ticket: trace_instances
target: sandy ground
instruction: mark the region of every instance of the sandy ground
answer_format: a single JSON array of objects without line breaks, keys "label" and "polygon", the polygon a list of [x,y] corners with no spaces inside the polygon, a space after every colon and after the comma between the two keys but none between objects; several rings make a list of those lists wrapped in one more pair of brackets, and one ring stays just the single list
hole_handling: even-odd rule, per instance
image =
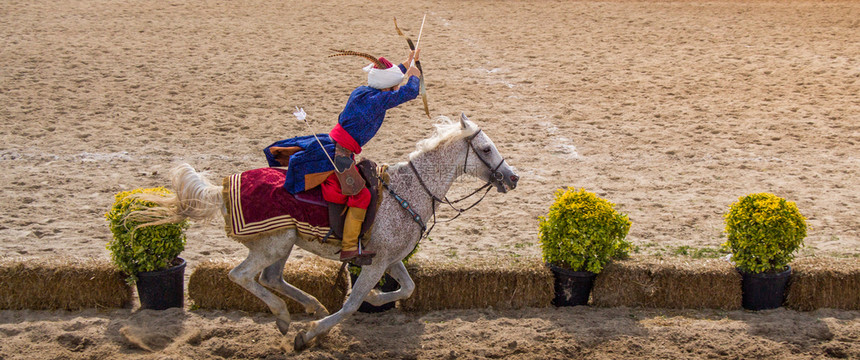
[{"label": "sandy ground", "polygon": [[301,353],[292,352],[292,337],[282,338],[269,317],[231,312],[187,312],[177,309],[162,312],[117,310],[108,312],[92,310],[79,313],[15,311],[0,312],[0,357],[11,359],[49,358],[84,359],[96,358],[175,359],[181,358],[322,359],[366,358],[375,359],[584,359],[654,358],[691,359],[721,358],[742,359],[782,359],[857,358],[860,354],[860,326],[855,313],[828,310],[800,313],[779,309],[760,313],[704,311],[661,311],[620,308],[606,309],[578,307],[553,309],[442,311],[425,314],[406,314],[395,311],[382,314],[357,314],[335,328],[315,346]]},{"label": "sandy ground", "polygon": [[[260,149],[276,140],[309,133],[290,113],[294,105],[305,107],[319,133],[331,128],[350,91],[364,80],[359,59],[326,59],[330,48],[344,48],[402,59],[407,47],[392,29],[392,15],[415,38],[424,12],[428,17],[421,42],[432,114],[454,116],[463,111],[483,127],[523,178],[514,193],[490,195],[479,207],[454,222],[438,226],[417,256],[427,258],[538,257],[537,217],[547,211],[555,188],[569,186],[584,187],[616,203],[634,222],[629,237],[646,254],[674,253],[679,247],[714,248],[724,241],[722,215],[737,197],[754,192],[772,192],[796,202],[811,227],[801,256],[860,257],[858,170],[860,166],[860,2],[716,2],[432,1],[424,2],[292,1],[166,2],[120,1],[9,1],[0,2],[0,166],[0,249],[6,256],[43,257],[58,254],[106,258],[109,235],[103,216],[118,191],[166,184],[164,174],[178,161],[211,171],[214,179],[266,165]],[[823,357],[832,341],[858,342],[857,312],[749,314],[667,314],[621,310],[546,310],[517,313],[452,312],[353,319],[330,336],[331,345],[308,357],[337,357],[350,352],[382,357],[386,350],[409,357],[501,355],[563,357],[579,354],[692,357],[707,343],[718,357]],[[102,313],[1,312],[3,337],[22,341],[0,345],[0,359],[27,349],[56,357],[138,353],[116,344],[118,323],[162,316],[123,311]],[[168,345],[171,354],[232,357],[278,355],[279,342],[269,318],[237,314],[182,313],[176,336],[195,338],[189,327],[202,332],[187,345]],[[380,162],[400,162],[432,128],[416,101],[393,110],[364,154]],[[196,224],[183,255],[192,266],[211,255],[245,257],[245,247],[225,237],[220,224]],[[353,324],[397,338],[394,347],[348,326]],[[832,334],[787,334],[772,322],[800,330],[805,324]],[[225,352],[197,353],[206,338],[220,338]],[[462,194],[479,184],[464,181],[455,191]],[[577,318],[597,327],[596,333],[577,326]]]}]

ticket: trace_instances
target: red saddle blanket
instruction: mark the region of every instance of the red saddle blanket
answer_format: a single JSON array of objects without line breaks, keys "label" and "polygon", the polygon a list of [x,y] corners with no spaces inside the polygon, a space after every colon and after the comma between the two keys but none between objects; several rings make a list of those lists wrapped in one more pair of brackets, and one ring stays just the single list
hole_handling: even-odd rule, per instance
[{"label": "red saddle blanket", "polygon": [[[302,235],[317,238],[323,238],[329,230],[328,210],[326,206],[315,205],[299,200],[283,188],[287,168],[260,168],[225,177],[223,181],[223,196],[226,208],[225,223],[227,235],[240,241],[247,240],[262,236],[273,235],[294,228]],[[322,199],[321,189],[317,187],[298,196]]]}]

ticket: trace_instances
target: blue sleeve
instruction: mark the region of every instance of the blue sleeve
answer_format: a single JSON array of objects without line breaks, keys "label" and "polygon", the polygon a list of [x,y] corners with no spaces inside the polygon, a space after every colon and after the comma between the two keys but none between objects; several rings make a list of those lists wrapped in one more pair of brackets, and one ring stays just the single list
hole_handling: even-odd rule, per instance
[{"label": "blue sleeve", "polygon": [[[275,158],[271,151],[271,147],[288,147],[297,146],[306,149],[314,147],[318,150],[317,139],[325,145],[325,148],[328,153],[333,156],[334,150],[333,142],[331,140],[328,134],[317,134],[317,136],[310,135],[306,135],[278,141],[264,148],[263,152],[270,167],[278,167],[283,166]],[[302,150],[293,155],[306,152]]]},{"label": "blue sleeve", "polygon": [[420,79],[416,76],[410,76],[408,82],[397,90],[393,91],[382,92],[378,95],[380,98],[380,104],[387,110],[395,107],[410,100],[414,99],[418,96]]},{"label": "blue sleeve", "polygon": [[278,167],[282,166],[275,158],[271,152],[270,148],[275,146],[280,147],[294,146],[296,142],[295,138],[287,139],[278,141],[266,147],[263,151],[269,166],[270,167]]},{"label": "blue sleeve", "polygon": [[407,70],[407,68],[402,64],[398,64],[399,69],[400,67],[401,72],[405,74]]}]

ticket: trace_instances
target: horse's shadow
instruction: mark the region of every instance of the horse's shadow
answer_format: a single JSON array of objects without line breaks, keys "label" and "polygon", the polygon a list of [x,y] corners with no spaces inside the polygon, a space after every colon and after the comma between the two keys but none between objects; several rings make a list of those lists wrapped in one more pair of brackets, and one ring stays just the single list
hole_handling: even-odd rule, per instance
[{"label": "horse's shadow", "polygon": [[[587,349],[604,341],[629,337],[648,337],[648,331],[635,318],[619,312],[609,316],[594,316],[594,309],[580,306],[567,308],[529,308],[514,310],[475,309],[420,312],[403,312],[399,309],[377,314],[356,314],[333,329],[331,333],[319,339],[306,352],[348,357],[413,358],[419,354],[455,358],[466,355],[462,351],[479,351],[471,355],[492,358],[500,358],[522,356],[536,344],[552,342],[559,354],[580,355],[587,353]],[[456,339],[456,343],[450,343],[449,339]]]},{"label": "horse's shadow", "polygon": [[184,323],[189,316],[183,308],[172,308],[164,310],[138,310],[133,312],[127,317],[111,319],[107,329],[107,334],[116,342],[123,345],[121,352],[125,354],[141,353],[141,349],[146,352],[159,352],[176,341],[186,333],[183,329]]},{"label": "horse's shadow", "polygon": [[[394,359],[409,358],[421,348],[421,338],[425,332],[425,325],[417,314],[400,312],[397,308],[388,311],[377,313],[365,313],[357,312],[342,322],[327,334],[314,340],[314,344],[303,352],[308,353],[319,352],[337,358],[361,357],[371,353],[381,358],[389,358]],[[302,318],[299,322],[303,322],[311,318]]]},{"label": "horse's shadow", "polygon": [[747,334],[752,338],[763,338],[776,343],[790,344],[802,348],[808,348],[821,346],[828,356],[841,357],[844,349],[840,345],[847,345],[847,339],[839,339],[834,334],[833,326],[837,327],[857,321],[859,313],[851,311],[841,311],[829,309],[822,309],[810,312],[800,312],[783,308],[753,312],[747,311],[734,312],[728,317],[747,323]]}]

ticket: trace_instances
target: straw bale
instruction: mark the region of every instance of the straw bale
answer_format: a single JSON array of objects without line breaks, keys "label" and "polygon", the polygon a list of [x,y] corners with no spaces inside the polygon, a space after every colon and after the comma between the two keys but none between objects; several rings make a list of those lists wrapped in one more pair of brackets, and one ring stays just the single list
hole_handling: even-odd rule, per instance
[{"label": "straw bale", "polygon": [[597,276],[592,293],[592,305],[606,307],[625,306],[634,307],[669,308],[688,308],[697,309],[712,308],[729,310],[740,309],[742,300],[741,277],[733,265],[725,261],[713,259],[701,259],[640,257],[611,263]]},{"label": "straw bale", "polygon": [[[214,259],[197,265],[190,277],[188,287],[189,297],[197,307],[204,309],[241,310],[252,312],[269,312],[269,308],[259,299],[251,293],[229,279],[228,273],[242,261],[235,259]],[[340,309],[347,293],[349,282],[347,270],[336,279],[341,263],[314,257],[288,261],[284,271],[284,278],[287,282],[304,291],[314,296],[332,313]],[[284,299],[291,313],[305,313],[304,307],[299,303],[273,291]]]},{"label": "straw bale", "polygon": [[820,258],[802,258],[795,261],[791,264],[792,268],[786,302],[787,307],[797,310],[806,311],[821,308],[832,308],[850,310],[860,310],[860,259]]},{"label": "straw bale", "polygon": [[486,259],[455,262],[434,262],[416,259],[406,266],[417,287],[410,298],[400,301],[400,308],[409,311],[423,311],[443,309],[495,308],[500,309],[514,309],[526,307],[549,307],[554,294],[552,273],[537,259],[518,260],[506,258],[504,259]]},{"label": "straw bale", "polygon": [[78,310],[86,308],[101,308],[126,307],[132,299],[132,289],[124,281],[125,277],[107,259],[47,258],[10,258],[2,257],[0,261],[0,309],[6,310],[19,309],[48,310]]}]

